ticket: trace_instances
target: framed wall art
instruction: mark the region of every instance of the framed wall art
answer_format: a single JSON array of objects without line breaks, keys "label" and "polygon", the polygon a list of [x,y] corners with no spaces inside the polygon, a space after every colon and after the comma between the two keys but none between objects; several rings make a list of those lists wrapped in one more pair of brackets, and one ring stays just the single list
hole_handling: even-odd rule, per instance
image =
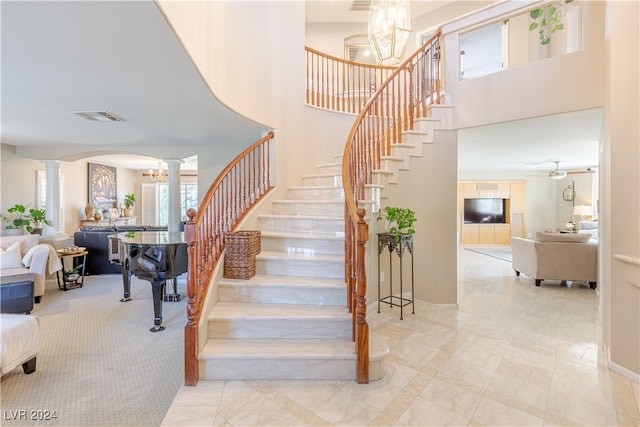
[{"label": "framed wall art", "polygon": [[96,210],[100,209],[105,210],[111,208],[117,208],[117,168],[93,163],[88,163],[88,196],[89,202],[93,205]]}]

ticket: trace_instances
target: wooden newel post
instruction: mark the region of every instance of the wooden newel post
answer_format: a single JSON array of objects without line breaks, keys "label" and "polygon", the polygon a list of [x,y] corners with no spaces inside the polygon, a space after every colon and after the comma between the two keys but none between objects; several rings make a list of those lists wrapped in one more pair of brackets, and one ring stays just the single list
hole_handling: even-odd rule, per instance
[{"label": "wooden newel post", "polygon": [[367,289],[365,267],[365,246],[368,239],[368,226],[364,219],[366,212],[364,209],[360,208],[357,213],[359,218],[357,226],[357,259],[356,264],[357,268],[356,277],[356,335],[357,357],[357,382],[361,384],[369,383],[369,345],[368,341],[369,335],[368,325],[366,319],[366,291]]},{"label": "wooden newel post", "polygon": [[188,259],[187,282],[187,322],[184,333],[185,365],[185,385],[190,386],[195,386],[198,381],[198,361],[197,357],[198,347],[198,329],[196,320],[197,304],[197,295],[196,270],[197,266],[196,257],[196,225],[194,221],[196,214],[196,210],[192,208],[187,211],[188,220],[185,225],[184,230],[184,238],[187,245]]}]

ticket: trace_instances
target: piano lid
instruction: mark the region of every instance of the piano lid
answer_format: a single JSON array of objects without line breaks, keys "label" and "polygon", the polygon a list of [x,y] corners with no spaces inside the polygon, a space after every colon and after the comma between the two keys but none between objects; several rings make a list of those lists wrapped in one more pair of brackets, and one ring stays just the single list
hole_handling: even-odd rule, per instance
[{"label": "piano lid", "polygon": [[128,232],[118,233],[118,237],[124,244],[133,245],[164,245],[187,244],[184,240],[184,232],[153,231],[132,231]]}]

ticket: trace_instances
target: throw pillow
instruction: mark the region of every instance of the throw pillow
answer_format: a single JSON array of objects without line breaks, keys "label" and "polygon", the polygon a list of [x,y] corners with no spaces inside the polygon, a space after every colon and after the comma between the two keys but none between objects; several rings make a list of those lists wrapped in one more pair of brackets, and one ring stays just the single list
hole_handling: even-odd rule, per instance
[{"label": "throw pillow", "polygon": [[596,221],[579,221],[579,229],[584,230],[597,230],[598,228],[598,222]]},{"label": "throw pillow", "polygon": [[15,242],[6,249],[0,252],[0,269],[22,268],[24,267],[21,260],[20,246],[20,242]]},{"label": "throw pillow", "polygon": [[536,240],[539,242],[557,242],[580,243],[585,243],[589,241],[592,235],[588,233],[581,234],[577,233],[544,233],[536,232]]}]

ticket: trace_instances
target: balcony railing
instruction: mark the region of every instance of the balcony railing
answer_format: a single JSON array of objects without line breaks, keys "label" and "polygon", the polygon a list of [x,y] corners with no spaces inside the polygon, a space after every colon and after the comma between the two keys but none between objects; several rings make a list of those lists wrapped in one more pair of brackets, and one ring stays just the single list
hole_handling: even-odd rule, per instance
[{"label": "balcony railing", "polygon": [[357,114],[364,107],[381,83],[388,79],[396,67],[365,64],[350,61],[322,53],[306,46],[306,104],[317,107],[341,112]]}]

